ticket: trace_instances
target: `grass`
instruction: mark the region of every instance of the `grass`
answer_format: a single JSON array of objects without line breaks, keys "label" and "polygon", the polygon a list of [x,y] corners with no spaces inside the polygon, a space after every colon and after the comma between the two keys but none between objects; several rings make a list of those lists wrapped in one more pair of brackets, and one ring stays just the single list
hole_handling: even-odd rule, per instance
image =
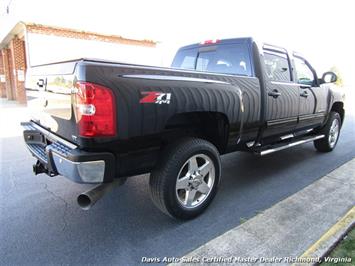
[{"label": "grass", "polygon": [[[327,257],[330,258],[351,258],[351,263],[338,262],[336,265],[342,266],[342,265],[346,266],[353,265],[355,264],[355,229],[354,227],[334,249]],[[322,265],[320,266],[327,266],[334,265],[334,262],[324,262],[320,264]]]}]

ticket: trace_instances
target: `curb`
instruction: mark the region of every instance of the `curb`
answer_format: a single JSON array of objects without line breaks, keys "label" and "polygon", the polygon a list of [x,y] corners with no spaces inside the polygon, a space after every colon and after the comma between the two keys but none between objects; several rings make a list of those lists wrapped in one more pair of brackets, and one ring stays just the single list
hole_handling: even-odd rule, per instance
[{"label": "curb", "polygon": [[[335,224],[317,241],[306,250],[299,258],[302,261],[307,261],[307,258],[323,258],[333,250],[333,249],[344,236],[355,224],[355,205]],[[303,263],[294,263],[293,266],[307,265]],[[309,265],[314,265],[314,263],[310,263]]]},{"label": "curb", "polygon": [[[229,264],[238,265],[252,264],[263,265],[312,265],[320,263],[322,258],[326,258],[332,249],[355,223],[355,194],[353,193],[355,185],[355,157],[313,183],[255,216],[244,223],[237,226],[209,241],[168,265],[197,265],[225,265]],[[181,258],[196,259],[196,263],[192,261],[181,260]]]}]

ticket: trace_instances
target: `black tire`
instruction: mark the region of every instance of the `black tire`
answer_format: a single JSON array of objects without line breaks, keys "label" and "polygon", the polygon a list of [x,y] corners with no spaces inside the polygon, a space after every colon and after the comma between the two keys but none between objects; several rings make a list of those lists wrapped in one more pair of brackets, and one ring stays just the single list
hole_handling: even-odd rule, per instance
[{"label": "black tire", "polygon": [[[166,214],[174,218],[186,220],[194,218],[203,212],[209,205],[216,194],[218,185],[220,180],[221,168],[220,157],[218,151],[214,145],[209,142],[202,139],[194,138],[185,138],[169,145],[162,153],[161,160],[151,174],[149,183],[150,187],[150,192],[152,200],[159,209]],[[202,169],[198,162],[202,163],[204,158],[206,162],[203,166],[208,165],[207,163],[209,158],[215,170],[207,173],[205,178],[199,171],[193,173],[198,173],[201,175],[194,175],[193,179],[198,178],[202,179],[207,178],[209,182],[214,178],[214,182],[210,185],[208,193],[199,195],[200,184],[191,183],[190,169]],[[194,201],[197,205],[188,207],[180,200],[183,196],[187,203],[189,190],[196,190],[193,198],[198,198]],[[178,190],[177,181],[180,176],[178,176],[187,170],[184,176],[178,180],[188,180],[190,188]],[[195,159],[197,168],[190,166]],[[204,199],[199,203],[198,196],[202,197],[205,195]]]},{"label": "black tire", "polygon": [[[314,145],[317,150],[321,152],[329,152],[333,150],[336,146],[340,133],[341,123],[341,119],[340,115],[336,112],[332,111],[329,116],[328,120],[326,124],[319,132],[319,134],[324,134],[325,136],[324,138],[320,139],[314,141]],[[338,126],[338,131],[335,138],[334,136],[334,132],[332,131],[332,127],[333,123],[337,124]]]}]

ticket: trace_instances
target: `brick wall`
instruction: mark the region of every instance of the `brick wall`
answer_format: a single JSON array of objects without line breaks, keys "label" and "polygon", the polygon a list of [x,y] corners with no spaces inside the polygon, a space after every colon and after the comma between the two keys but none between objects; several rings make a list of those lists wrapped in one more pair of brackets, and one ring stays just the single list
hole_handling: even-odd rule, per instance
[{"label": "brick wall", "polygon": [[16,37],[11,40],[10,46],[13,75],[13,83],[15,99],[20,103],[26,103],[26,98],[24,78],[26,69],[26,62],[25,45],[24,41]]},{"label": "brick wall", "polygon": [[24,80],[24,76],[26,69],[26,63],[25,46],[24,41],[18,38],[19,37],[14,37],[10,42],[8,48],[5,48],[0,51],[0,57],[1,61],[0,66],[0,75],[4,75],[2,76],[5,77],[5,82],[0,82],[0,93],[1,97],[5,97],[10,100],[16,100],[20,103],[26,103],[26,97]]},{"label": "brick wall", "polygon": [[6,86],[5,71],[3,59],[3,55],[1,50],[0,53],[0,97],[2,98],[6,98]]},{"label": "brick wall", "polygon": [[150,47],[156,47],[156,42],[149,40],[136,40],[132,39],[124,38],[120,36],[111,35],[107,35],[89,32],[73,30],[71,29],[60,28],[40,25],[36,24],[26,24],[26,28],[28,32],[33,33],[48,35],[53,35],[63,37],[73,38],[78,39],[91,40],[122,44],[133,45],[143,46]]},{"label": "brick wall", "polygon": [[12,66],[11,59],[11,53],[10,49],[5,48],[1,50],[2,63],[5,77],[5,96],[10,100],[14,100],[14,96],[13,89],[14,91],[13,84],[13,74],[11,66]]},{"label": "brick wall", "polygon": [[[24,40],[20,39],[16,36],[7,45],[7,47],[0,50],[0,78],[3,77],[0,81],[0,97],[5,97],[10,100],[16,100],[20,103],[26,103],[26,96],[24,80],[23,79],[25,75],[26,67],[26,46]],[[63,37],[87,40],[91,40],[130,45],[135,45],[149,47],[156,47],[156,42],[149,40],[136,40],[120,37],[122,36],[107,35],[61,28],[46,26],[35,24],[27,24],[26,27],[27,32],[48,35],[53,35]],[[5,83],[4,81],[5,76]]]}]

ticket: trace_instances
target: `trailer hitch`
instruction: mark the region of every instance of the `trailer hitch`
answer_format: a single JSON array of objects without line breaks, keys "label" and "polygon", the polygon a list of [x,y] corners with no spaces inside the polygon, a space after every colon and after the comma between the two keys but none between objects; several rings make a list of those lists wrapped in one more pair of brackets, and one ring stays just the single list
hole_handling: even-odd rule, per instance
[{"label": "trailer hitch", "polygon": [[37,161],[36,164],[33,165],[33,173],[36,175],[43,173],[47,173],[47,170],[40,161]]},{"label": "trailer hitch", "polygon": [[36,163],[36,164],[33,165],[33,173],[36,175],[43,173],[45,173],[52,177],[58,175],[58,173],[51,171],[44,166],[38,159]]}]

